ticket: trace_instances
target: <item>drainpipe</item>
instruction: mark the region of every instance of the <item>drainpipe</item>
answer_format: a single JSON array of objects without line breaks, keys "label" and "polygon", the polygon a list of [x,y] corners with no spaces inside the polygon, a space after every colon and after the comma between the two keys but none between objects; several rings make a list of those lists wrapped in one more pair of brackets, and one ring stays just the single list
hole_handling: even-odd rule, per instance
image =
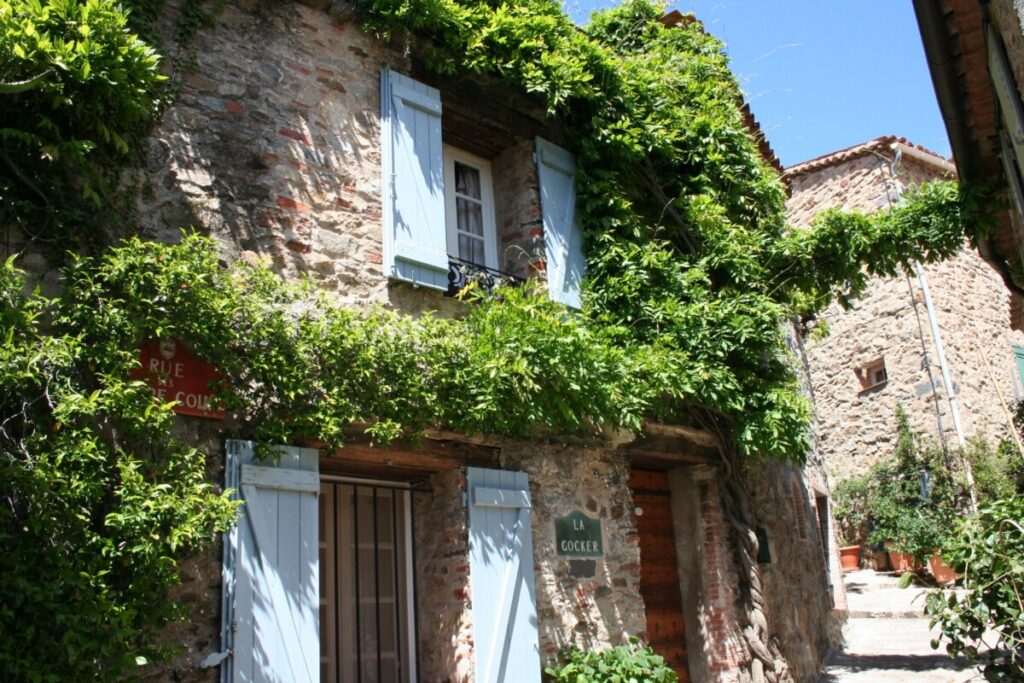
[{"label": "drainpipe", "polygon": [[[912,266],[916,274],[924,297],[926,310],[936,350],[944,387],[949,403],[955,431],[959,446],[959,455],[964,471],[971,502],[972,511],[976,516],[978,509],[976,488],[971,466],[964,454],[966,444],[960,412],[958,399],[944,351],[941,334],[927,282],[925,274],[919,262],[913,260]],[[890,162],[889,169],[893,182],[897,202],[903,197],[895,167],[900,163],[905,146],[895,142],[891,147],[895,153],[894,159]]]},{"label": "drainpipe", "polygon": [[925,306],[937,354],[937,359],[940,367],[943,383],[949,403],[955,431],[960,448],[960,456],[968,486],[973,511],[976,515],[978,506],[972,468],[963,453],[966,442],[959,410],[958,399],[951,377],[943,346],[940,332],[925,274],[919,263],[915,260],[912,265],[917,277],[925,299]]}]

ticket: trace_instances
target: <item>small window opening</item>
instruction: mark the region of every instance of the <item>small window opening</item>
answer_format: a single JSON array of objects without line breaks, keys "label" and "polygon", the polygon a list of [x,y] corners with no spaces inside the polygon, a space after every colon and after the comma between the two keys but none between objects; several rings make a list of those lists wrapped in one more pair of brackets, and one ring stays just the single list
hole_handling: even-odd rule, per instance
[{"label": "small window opening", "polygon": [[855,373],[861,385],[861,391],[866,391],[886,384],[888,380],[888,375],[884,357],[880,357],[856,369]]}]

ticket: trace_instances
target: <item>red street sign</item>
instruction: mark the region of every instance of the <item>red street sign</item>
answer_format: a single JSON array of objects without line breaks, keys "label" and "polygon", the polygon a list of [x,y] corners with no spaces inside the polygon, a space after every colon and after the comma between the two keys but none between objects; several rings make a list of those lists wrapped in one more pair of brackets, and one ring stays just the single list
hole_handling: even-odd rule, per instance
[{"label": "red street sign", "polygon": [[173,411],[179,414],[215,419],[224,419],[224,412],[211,409],[212,393],[210,384],[221,377],[212,364],[195,357],[180,342],[173,340],[153,340],[141,348],[141,358],[142,368],[132,373],[132,379],[141,379],[149,384],[157,398],[164,402],[176,401]]}]

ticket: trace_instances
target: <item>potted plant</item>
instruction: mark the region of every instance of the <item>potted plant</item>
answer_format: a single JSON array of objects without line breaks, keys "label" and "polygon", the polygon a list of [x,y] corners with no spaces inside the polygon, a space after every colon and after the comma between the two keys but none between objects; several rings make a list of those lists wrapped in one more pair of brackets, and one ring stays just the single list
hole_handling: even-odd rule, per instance
[{"label": "potted plant", "polygon": [[868,520],[868,502],[871,492],[871,480],[867,477],[862,476],[844,480],[838,484],[833,492],[833,512],[841,545],[840,549],[840,563],[844,572],[859,569],[861,556],[861,545],[859,541],[866,535]]},{"label": "potted plant", "polygon": [[962,577],[946,564],[937,547],[929,558],[928,563],[929,569],[935,582],[941,585],[947,584]]},{"label": "potted plant", "polygon": [[857,570],[860,566],[860,559],[861,545],[857,544],[840,546],[840,562],[843,572]]}]

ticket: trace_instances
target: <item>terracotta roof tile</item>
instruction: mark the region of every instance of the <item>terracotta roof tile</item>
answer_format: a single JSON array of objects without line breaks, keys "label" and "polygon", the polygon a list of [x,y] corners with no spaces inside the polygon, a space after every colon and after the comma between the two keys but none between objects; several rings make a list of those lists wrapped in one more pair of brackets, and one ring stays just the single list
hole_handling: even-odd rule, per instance
[{"label": "terracotta roof tile", "polygon": [[784,174],[787,178],[791,178],[845,162],[884,148],[889,148],[894,144],[899,143],[920,151],[935,158],[937,162],[950,162],[950,160],[937,153],[922,146],[910,142],[905,138],[892,135],[886,135],[814,158],[791,166],[784,170]]}]

